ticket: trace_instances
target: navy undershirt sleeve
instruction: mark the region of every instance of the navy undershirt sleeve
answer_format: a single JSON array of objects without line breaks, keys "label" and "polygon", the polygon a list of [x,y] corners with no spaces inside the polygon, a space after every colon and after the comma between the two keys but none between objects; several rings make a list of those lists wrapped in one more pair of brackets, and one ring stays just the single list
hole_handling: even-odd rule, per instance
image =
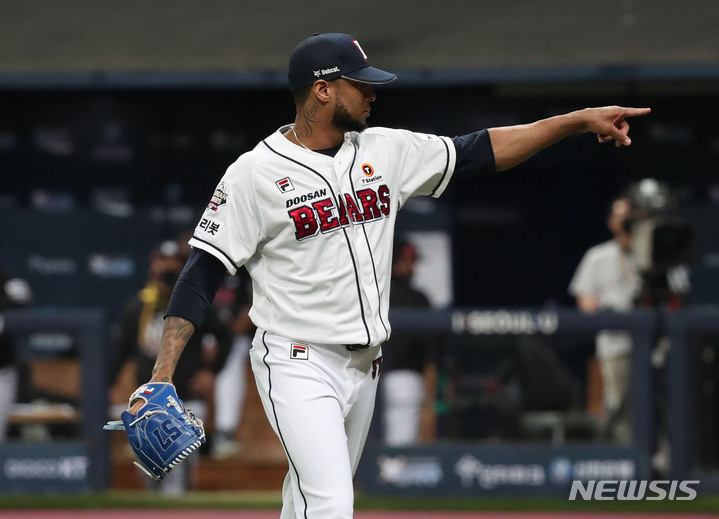
[{"label": "navy undershirt sleeve", "polygon": [[466,177],[472,174],[480,174],[496,172],[496,168],[493,149],[490,137],[487,129],[460,136],[451,138],[456,148],[456,162],[453,177]]},{"label": "navy undershirt sleeve", "polygon": [[215,295],[227,272],[223,263],[212,255],[202,250],[193,249],[177,281],[170,299],[165,317],[171,316],[180,317],[191,322],[198,329],[203,320],[206,312],[214,300]]}]

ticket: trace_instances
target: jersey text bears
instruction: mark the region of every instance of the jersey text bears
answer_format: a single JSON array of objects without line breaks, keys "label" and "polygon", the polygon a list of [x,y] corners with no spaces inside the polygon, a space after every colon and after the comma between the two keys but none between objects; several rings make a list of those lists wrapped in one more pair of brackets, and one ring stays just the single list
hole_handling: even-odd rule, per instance
[{"label": "jersey text bears", "polygon": [[297,240],[303,240],[321,233],[327,233],[349,225],[353,223],[362,223],[380,219],[390,215],[390,191],[386,185],[380,185],[376,190],[369,188],[357,191],[356,196],[346,193],[340,195],[336,201],[329,197],[316,200],[308,204],[296,207],[288,211],[288,215],[295,225],[295,235]]}]

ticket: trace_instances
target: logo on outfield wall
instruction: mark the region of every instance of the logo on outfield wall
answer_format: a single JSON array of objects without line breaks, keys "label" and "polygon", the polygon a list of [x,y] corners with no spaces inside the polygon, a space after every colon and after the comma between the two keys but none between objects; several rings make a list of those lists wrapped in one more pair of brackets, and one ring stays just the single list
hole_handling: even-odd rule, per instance
[{"label": "logo on outfield wall", "polygon": [[571,460],[566,457],[556,457],[549,463],[549,477],[552,484],[563,485],[577,480],[581,481],[598,480],[631,480],[637,477],[639,470],[635,460],[628,458],[612,458],[608,459],[586,458]]},{"label": "logo on outfield wall", "polygon": [[485,489],[490,489],[500,486],[541,486],[545,484],[546,476],[544,467],[540,464],[492,464],[484,463],[470,454],[465,454],[454,465],[454,472],[460,477],[461,485],[466,488],[476,485]]},{"label": "logo on outfield wall", "polygon": [[440,458],[429,456],[400,456],[380,456],[377,460],[379,471],[379,483],[391,485],[400,488],[410,487],[419,488],[437,487],[444,477]]},{"label": "logo on outfield wall", "polygon": [[87,470],[90,462],[87,456],[67,456],[52,458],[7,458],[3,464],[3,477],[8,480],[61,480],[84,481],[87,477]]},{"label": "logo on outfield wall", "polygon": [[[464,495],[468,496],[489,495],[548,495],[568,497],[572,488],[574,500],[597,499],[596,495],[614,495],[616,499],[622,499],[630,491],[633,495],[660,496],[648,482],[643,490],[639,482],[632,488],[630,482],[645,479],[649,476],[649,462],[645,452],[633,447],[601,446],[508,445],[500,443],[489,445],[447,445],[404,447],[368,447],[358,468],[357,481],[368,493],[414,495]],[[682,483],[661,482],[653,484],[656,489],[663,488],[667,499],[688,499],[696,485],[691,482]]]},{"label": "logo on outfield wall", "polygon": [[537,313],[522,311],[498,310],[494,311],[472,311],[467,313],[459,311],[452,313],[452,327],[453,333],[458,334],[468,333],[474,335],[525,335],[539,334],[550,335],[557,332],[559,318],[557,313],[552,311],[545,311]]}]

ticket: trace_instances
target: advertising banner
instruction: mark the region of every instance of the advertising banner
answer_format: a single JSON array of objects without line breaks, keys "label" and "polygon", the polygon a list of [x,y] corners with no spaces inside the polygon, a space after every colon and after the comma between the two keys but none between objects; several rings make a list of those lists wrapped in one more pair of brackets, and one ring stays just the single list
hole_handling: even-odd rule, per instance
[{"label": "advertising banner", "polygon": [[510,445],[452,445],[404,448],[368,447],[364,453],[356,477],[358,488],[369,494],[422,495],[461,495],[466,496],[515,494],[520,495],[568,495],[573,481],[612,480],[631,480],[646,479],[649,475],[649,464],[645,454],[636,448],[605,445],[548,446]]},{"label": "advertising banner", "polygon": [[91,489],[89,478],[90,459],[86,445],[80,442],[70,441],[66,442],[36,443],[10,442],[0,445],[0,493],[70,492],[87,491]]}]

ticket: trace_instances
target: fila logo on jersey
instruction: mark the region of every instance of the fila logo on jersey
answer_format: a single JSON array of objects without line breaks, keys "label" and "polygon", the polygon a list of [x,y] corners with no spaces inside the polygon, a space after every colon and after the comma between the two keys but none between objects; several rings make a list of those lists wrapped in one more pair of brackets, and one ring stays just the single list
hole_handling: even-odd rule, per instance
[{"label": "fila logo on jersey", "polygon": [[384,183],[375,190],[371,188],[362,189],[355,193],[356,197],[347,193],[338,196],[337,202],[330,198],[326,198],[315,201],[308,205],[303,205],[289,210],[288,214],[295,226],[295,234],[298,241],[310,238],[320,233],[328,233],[350,225],[350,221],[354,223],[363,223],[381,219],[390,215],[390,190]]},{"label": "fila logo on jersey", "polygon": [[219,207],[227,202],[227,197],[226,188],[224,182],[219,184],[214,193],[209,204],[208,205],[208,209],[215,212],[219,209]]},{"label": "fila logo on jersey", "polygon": [[295,189],[289,177],[286,177],[282,179],[275,182],[281,192],[287,192],[292,191]]},{"label": "fila logo on jersey", "polygon": [[291,344],[291,353],[290,357],[293,359],[308,360],[309,353],[309,349],[307,346],[296,344]]}]

